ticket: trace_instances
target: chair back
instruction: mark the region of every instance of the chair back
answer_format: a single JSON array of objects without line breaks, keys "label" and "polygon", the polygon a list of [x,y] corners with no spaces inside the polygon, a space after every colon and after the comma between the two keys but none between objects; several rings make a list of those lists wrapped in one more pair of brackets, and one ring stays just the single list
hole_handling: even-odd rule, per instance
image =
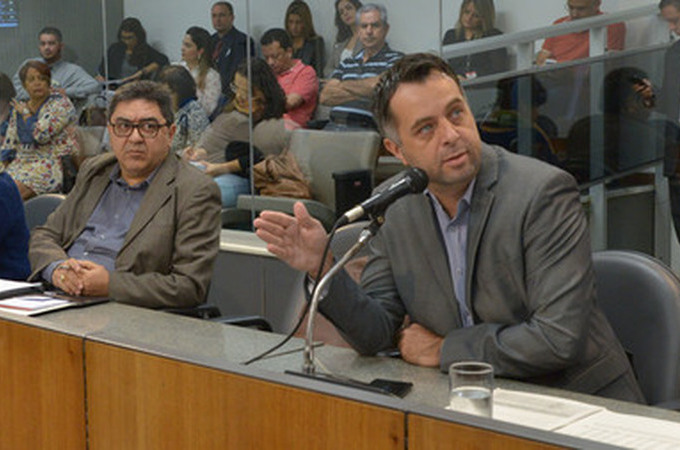
[{"label": "chair back", "polygon": [[379,135],[374,131],[360,131],[344,132],[302,129],[297,129],[291,134],[290,151],[295,157],[303,173],[310,182],[310,186],[314,199],[328,206],[333,210],[335,209],[335,186],[332,174],[338,172],[364,169],[374,171],[377,161],[380,139]]},{"label": "chair back", "polygon": [[29,230],[32,230],[36,227],[44,224],[49,216],[61,203],[65,199],[65,195],[59,194],[43,194],[27,200],[24,204],[26,219]]},{"label": "chair back", "polygon": [[[366,220],[362,220],[340,227],[336,232],[331,243],[331,249],[337,260],[348,251],[357,241],[363,229],[369,225],[370,221]],[[355,257],[363,256],[367,254],[367,249],[365,246]]]},{"label": "chair back", "polygon": [[643,393],[650,405],[680,399],[680,279],[661,262],[645,254],[631,251],[608,250],[594,253],[593,258],[599,304],[607,317],[624,348],[632,357],[633,367]]}]

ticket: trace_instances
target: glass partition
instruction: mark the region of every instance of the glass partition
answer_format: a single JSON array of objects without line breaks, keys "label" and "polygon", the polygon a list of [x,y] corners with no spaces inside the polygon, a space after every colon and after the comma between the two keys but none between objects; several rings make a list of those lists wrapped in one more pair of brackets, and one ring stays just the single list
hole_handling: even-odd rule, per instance
[{"label": "glass partition", "polygon": [[[385,2],[389,27],[385,29],[385,40],[392,50],[406,52],[458,53],[448,58],[460,76],[484,139],[517,152],[542,159],[570,171],[583,186],[642,168],[672,152],[674,128],[656,109],[631,93],[636,88],[633,79],[647,79],[658,89],[662,83],[663,59],[668,32],[657,16],[654,2],[647,3],[647,13],[620,21],[626,30],[624,50],[589,59],[539,66],[533,64],[545,41],[540,35],[529,36],[537,28],[551,29],[552,22],[570,13],[561,2],[526,7],[522,2],[495,2],[495,11],[489,8],[490,1],[428,0],[398,4]],[[249,65],[245,86],[223,80],[221,105],[233,112],[233,90],[242,91],[241,120],[213,122],[214,130],[224,138],[215,145],[220,158],[231,141],[246,141],[253,147],[239,161],[247,170],[264,156],[279,153],[299,126],[324,127],[337,103],[323,93],[340,61],[357,56],[362,46],[358,33],[342,15],[347,11],[355,12],[358,2],[350,1],[307,0],[306,7],[268,0],[233,2],[233,26],[251,37],[250,49],[255,58],[264,56],[260,40],[268,29],[283,28],[293,37],[293,47],[297,49],[300,30],[312,25],[316,36],[302,39],[299,57],[314,67],[319,80],[319,96],[310,123],[294,123],[287,114],[283,120],[266,120],[251,113],[262,100],[262,88],[248,83],[258,62]],[[0,28],[3,37],[0,52],[4,70],[11,76],[26,57],[37,56],[37,32],[45,25],[57,26],[64,34],[64,59],[80,64],[91,75],[97,74],[104,50],[118,41],[118,29],[124,17],[137,17],[145,28],[149,45],[173,62],[182,61],[182,41],[189,26],[200,26],[212,34],[215,30],[211,14],[212,1],[198,4],[178,3],[171,8],[159,0],[103,0],[99,2],[71,1],[67,14],[57,3],[40,0],[2,2],[7,25]],[[382,149],[369,181],[380,182],[403,167]],[[611,0],[602,4],[603,17],[627,11],[628,2]],[[336,203],[333,195],[322,200],[333,213]],[[241,227],[249,227],[250,218],[238,213]],[[309,176],[309,161],[299,161],[302,171]],[[253,185],[241,192],[257,192]],[[11,17],[5,11],[10,7],[16,13]],[[496,46],[479,48],[488,42]],[[244,125],[247,133],[235,129]],[[228,207],[236,206],[235,197]],[[254,182],[249,175],[246,185]]]}]

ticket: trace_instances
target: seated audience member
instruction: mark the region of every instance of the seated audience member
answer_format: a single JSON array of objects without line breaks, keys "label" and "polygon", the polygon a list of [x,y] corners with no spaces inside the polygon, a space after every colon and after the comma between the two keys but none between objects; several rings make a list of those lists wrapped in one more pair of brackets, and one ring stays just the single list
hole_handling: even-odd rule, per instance
[{"label": "seated audience member", "polygon": [[[89,96],[101,91],[101,85],[80,66],[63,60],[62,53],[64,45],[61,31],[54,27],[45,27],[38,34],[39,51],[41,58],[36,59],[43,62],[50,66],[52,87],[61,89],[74,102],[78,100],[84,100]],[[19,75],[19,70],[12,79],[17,93],[17,99],[24,100],[28,98],[28,94],[23,88]],[[28,60],[22,63],[19,67],[23,67]]]},{"label": "seated audience member", "polygon": [[[495,21],[495,9],[493,0],[464,0],[461,5],[458,21],[455,28],[447,30],[443,39],[443,45],[455,44],[502,34],[494,25]],[[448,61],[456,74],[462,79],[471,79],[477,77],[505,71],[508,67],[507,49],[501,48],[485,52],[475,53],[453,58]]]},{"label": "seated audience member", "polygon": [[323,71],[325,63],[325,46],[323,38],[315,33],[311,11],[308,5],[303,0],[294,0],[288,6],[285,17],[285,28],[292,40],[293,58],[299,59],[305,64],[312,67],[319,78],[323,77]]},{"label": "seated audience member", "polygon": [[[247,61],[243,61],[237,68],[232,85],[234,96],[233,100],[205,131],[196,147],[186,149],[182,157],[202,166],[207,174],[213,177],[220,189],[222,196],[222,207],[235,207],[238,195],[250,193],[249,166],[250,158],[242,152],[244,147],[235,143],[250,141],[249,118],[251,114],[254,127],[252,145],[266,154],[278,153],[285,147],[287,138],[283,118],[286,101],[285,94],[278,83],[274,74],[265,61],[256,57],[251,63],[252,108],[248,96],[248,70]],[[258,152],[255,156],[255,163],[261,156]]]},{"label": "seated audience member", "polygon": [[2,145],[3,156],[8,160],[12,159],[6,169],[17,185],[24,200],[43,193],[61,191],[63,176],[62,157],[78,155],[78,146],[75,136],[76,113],[74,107],[66,96],[50,89],[50,70],[46,63],[34,60],[30,60],[22,67],[19,73],[22,84],[29,96],[28,100],[15,102],[4,141]]},{"label": "seated audience member", "polygon": [[175,128],[170,94],[162,85],[149,81],[137,81],[119,88],[111,100],[108,113],[112,152],[88,159],[82,166],[74,189],[43,226],[34,229],[30,242],[29,254],[32,270],[31,279],[42,279],[71,295],[102,296],[124,303],[154,308],[194,306],[205,301],[213,265],[219,246],[220,220],[219,191],[210,179],[169,151]]},{"label": "seated audience member", "polygon": [[[140,79],[154,79],[161,68],[169,63],[167,56],[157,51],[147,43],[146,32],[138,18],[128,17],[123,20],[118,31],[118,41],[108,48],[106,57],[108,62],[108,80],[120,80],[122,83]],[[105,71],[103,58],[99,68],[98,80],[104,81]]]},{"label": "seated audience member", "polygon": [[12,110],[12,100],[16,94],[13,84],[9,77],[0,71],[0,146],[4,140],[9,124],[9,120]]},{"label": "seated audience member", "polygon": [[359,38],[364,48],[353,58],[342,60],[337,70],[333,72],[320,93],[320,103],[333,107],[330,113],[330,122],[325,128],[331,130],[340,130],[356,128],[362,129],[369,128],[376,129],[370,109],[371,96],[380,74],[392,66],[397,60],[403,56],[402,52],[393,51],[385,41],[389,28],[386,9],[382,5],[372,4],[366,4],[359,9],[358,14]]},{"label": "seated audience member", "polygon": [[[676,124],[680,118],[680,72],[680,40],[676,40],[668,49],[664,56],[664,69],[660,100],[660,111],[666,116],[668,120]],[[675,152],[667,151],[664,162],[664,175],[667,177],[671,208],[676,236],[680,240],[680,154],[676,148]],[[667,24],[670,33],[676,37],[680,34],[680,0],[661,0],[659,4],[660,15]]]},{"label": "seated audience member", "polygon": [[[211,18],[213,27],[216,31],[212,36],[214,50],[212,56],[215,66],[220,74],[222,85],[222,93],[226,95],[231,95],[229,87],[237,67],[246,58],[247,52],[247,41],[248,37],[242,32],[236,29],[233,25],[235,17],[232,4],[225,1],[219,1],[214,3],[211,9]],[[255,57],[255,44],[251,37],[250,42],[250,55]]]},{"label": "seated audience member", "polygon": [[218,105],[221,93],[221,81],[219,72],[214,69],[212,58],[213,49],[212,40],[208,31],[199,27],[190,27],[187,31],[182,42],[182,60],[180,64],[189,70],[195,81],[198,101],[209,117],[214,112]]},{"label": "seated audience member", "polygon": [[[655,100],[651,91],[651,85],[647,86],[647,74],[642,70],[632,67],[623,67],[612,71],[605,76],[602,91],[603,113],[583,118],[575,123],[570,129],[567,142],[567,169],[581,182],[590,181],[592,177],[600,177],[635,168],[662,158],[665,155],[677,155],[679,142],[678,135],[680,128],[675,122],[667,120],[651,110]],[[603,130],[602,142],[603,160],[591,161],[591,131],[593,127]]]},{"label": "seated audience member", "polygon": [[158,81],[166,85],[171,93],[176,130],[171,145],[171,152],[180,153],[186,147],[194,146],[209,123],[208,117],[205,111],[199,103],[196,94],[196,85],[192,76],[183,66],[172,65],[164,68],[159,75]]},{"label": "seated audience member", "polygon": [[[423,169],[430,179],[426,193],[405,196],[388,208],[384,223],[369,248],[370,255],[359,286],[343,271],[333,280],[318,307],[360,354],[371,355],[397,344],[405,362],[447,370],[452,362],[472,360],[490,362],[496,375],[597,395],[638,402],[644,401],[626,355],[597,303],[588,227],[574,179],[568,173],[532,158],[516,155],[481,141],[473,116],[454,71],[437,56],[423,53],[406,56],[384,75],[376,89],[374,113],[387,149],[405,164]],[[320,265],[326,274],[334,258],[321,259],[327,236],[323,226],[298,202],[293,216],[265,210],[255,222],[258,236],[268,243],[267,248],[288,264],[314,278]]]},{"label": "seated audience member", "polygon": [[0,169],[0,217],[3,217],[0,221],[0,279],[26,280],[30,273],[30,267],[28,259],[28,253],[29,231],[26,222],[22,200],[17,187],[9,175]]},{"label": "seated audience member", "polygon": [[[589,29],[579,32],[556,36],[545,39],[544,43],[536,58],[536,65],[542,66],[551,59],[554,63],[586,58],[589,56]],[[553,24],[563,23],[603,14],[600,10],[601,0],[567,0],[567,8],[570,14],[557,20]],[[623,50],[625,42],[626,28],[624,23],[618,23],[607,26],[607,50]]]},{"label": "seated audience member", "polygon": [[[539,109],[547,100],[547,91],[535,77],[522,78],[507,78],[499,80],[497,84],[497,96],[493,109],[479,124],[480,136],[485,143],[499,145],[510,151],[517,153],[520,149],[519,138],[523,129],[530,128],[531,148],[531,156],[560,167],[560,161],[550,139],[557,138],[557,127],[551,119],[546,116],[539,114]],[[519,87],[520,83],[527,83],[531,90],[531,106],[530,117],[521,117],[518,110],[519,102]]]},{"label": "seated audience member", "polygon": [[261,38],[262,53],[263,57],[271,68],[286,95],[286,118],[291,120],[301,127],[305,126],[312,117],[317,105],[319,82],[313,68],[305,64],[300,59],[293,59],[292,42],[284,29],[269,29]]},{"label": "seated audience member", "polygon": [[331,50],[331,54],[327,61],[326,74],[330,74],[337,69],[341,61],[348,58],[353,58],[361,49],[361,42],[359,38],[359,31],[356,17],[357,11],[363,4],[358,0],[335,0],[335,24],[337,31],[335,41]]}]

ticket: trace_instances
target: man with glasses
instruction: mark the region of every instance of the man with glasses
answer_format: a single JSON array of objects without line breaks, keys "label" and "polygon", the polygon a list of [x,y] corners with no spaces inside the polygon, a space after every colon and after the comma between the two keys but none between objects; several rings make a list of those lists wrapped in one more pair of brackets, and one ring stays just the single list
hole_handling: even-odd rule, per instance
[{"label": "man with glasses", "polygon": [[166,88],[152,81],[137,81],[117,89],[109,107],[109,130],[113,152],[89,159],[82,166],[74,189],[43,226],[36,228],[30,241],[29,256],[33,272],[30,279],[41,278],[70,295],[106,297],[125,303],[154,308],[194,306],[205,301],[213,264],[219,245],[220,221],[220,192],[210,178],[182,161],[169,150],[175,130],[170,95]]},{"label": "man with glasses", "polygon": [[[536,64],[541,66],[548,62],[561,62],[585,58],[589,57],[589,29],[584,31],[546,38],[536,60]],[[600,10],[601,0],[567,0],[566,8],[569,14],[555,21],[554,24],[558,24],[595,16],[603,14]],[[615,23],[607,27],[607,50],[620,50],[624,49],[626,29],[624,23]]]},{"label": "man with glasses", "polygon": [[301,127],[305,127],[307,123],[312,117],[317,105],[319,85],[315,69],[305,64],[299,59],[293,59],[293,46],[291,38],[284,29],[276,28],[266,31],[260,41],[262,48],[262,56],[275,74],[279,84],[286,94],[286,111],[285,118],[291,120]]}]

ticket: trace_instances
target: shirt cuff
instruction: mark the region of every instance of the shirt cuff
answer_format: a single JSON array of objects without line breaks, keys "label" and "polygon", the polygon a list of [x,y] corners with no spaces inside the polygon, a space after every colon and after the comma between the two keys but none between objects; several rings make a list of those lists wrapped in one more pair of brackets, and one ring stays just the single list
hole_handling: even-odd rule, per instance
[{"label": "shirt cuff", "polygon": [[66,261],[67,260],[59,260],[49,264],[41,273],[42,278],[46,281],[51,284],[52,282],[52,276],[55,269],[60,265]]},{"label": "shirt cuff", "polygon": [[[305,274],[305,280],[304,280],[306,291],[308,295],[308,300],[312,300],[311,299],[314,289],[316,285],[316,281],[309,274]],[[320,303],[327,295],[329,291],[329,286],[326,286],[320,294],[319,299]]]}]

